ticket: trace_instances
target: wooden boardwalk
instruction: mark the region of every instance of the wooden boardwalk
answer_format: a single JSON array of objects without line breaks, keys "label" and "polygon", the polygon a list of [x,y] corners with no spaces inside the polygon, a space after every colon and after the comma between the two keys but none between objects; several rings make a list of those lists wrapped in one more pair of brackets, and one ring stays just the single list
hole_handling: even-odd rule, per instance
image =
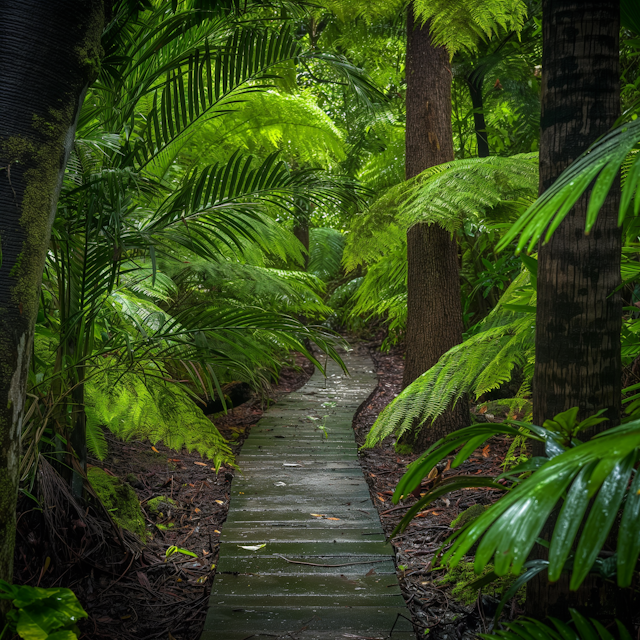
[{"label": "wooden boardwalk", "polygon": [[387,544],[357,458],[357,450],[351,425],[354,412],[376,386],[376,379],[370,359],[349,352],[344,358],[351,375],[346,377],[334,363],[329,363],[327,379],[317,370],[306,385],[277,403],[252,430],[238,460],[241,470],[232,483],[229,515],[223,529],[219,559],[202,640],[260,640],[268,638],[295,640],[381,639],[416,640],[396,577],[392,547]]}]

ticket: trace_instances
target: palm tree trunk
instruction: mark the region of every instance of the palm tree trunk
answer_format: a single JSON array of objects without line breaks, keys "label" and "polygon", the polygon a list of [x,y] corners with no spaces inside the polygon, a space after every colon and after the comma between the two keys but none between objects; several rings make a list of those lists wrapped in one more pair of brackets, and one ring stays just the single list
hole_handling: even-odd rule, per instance
[{"label": "palm tree trunk", "polygon": [[104,23],[104,5],[100,0],[59,0],[52,2],[37,0],[0,0],[0,110],[2,114],[0,133],[0,238],[2,254],[0,269],[0,579],[11,581],[12,574],[21,430],[27,378],[43,268],[65,165],[72,146],[78,112],[87,87],[97,74],[101,55],[100,38]]},{"label": "palm tree trunk", "polygon": [[[621,367],[620,336],[622,316],[621,296],[616,290],[620,282],[621,232],[617,225],[620,192],[617,186],[611,192],[600,212],[596,226],[588,236],[584,233],[588,195],[581,198],[547,244],[539,247],[536,358],[533,388],[534,424],[540,424],[562,411],[577,406],[582,419],[602,409],[607,409],[608,423],[599,426],[599,430],[619,423],[621,403]],[[619,61],[619,0],[543,0],[543,67],[540,160],[540,193],[544,192],[568,165],[583,153],[588,146],[612,127],[620,112]],[[527,595],[527,608],[536,617],[552,614],[566,616],[566,607],[583,605],[591,616],[605,603],[613,604],[603,583],[592,581],[575,594],[569,594],[566,583],[548,584],[545,578],[531,582]],[[533,455],[542,455],[541,447],[536,443]]]},{"label": "palm tree trunk", "polygon": [[[423,373],[434,365],[442,354],[462,341],[463,326],[460,293],[457,243],[450,233],[437,225],[422,223],[413,226],[407,233],[408,271],[408,303],[405,364],[402,387],[407,386]],[[443,47],[434,47],[431,42],[428,23],[421,28],[414,20],[412,7],[408,9],[406,69],[407,88],[406,97],[406,179],[413,177],[430,167],[454,159],[451,119],[451,86],[452,76],[448,53]],[[468,408],[463,400],[443,415],[419,434],[415,447],[424,448],[428,442],[467,424]]]}]

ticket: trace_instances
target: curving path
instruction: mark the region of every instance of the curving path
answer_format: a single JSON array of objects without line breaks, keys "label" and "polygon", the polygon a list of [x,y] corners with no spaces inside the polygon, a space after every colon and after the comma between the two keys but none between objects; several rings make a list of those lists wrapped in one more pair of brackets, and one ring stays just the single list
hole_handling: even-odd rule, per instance
[{"label": "curving path", "polygon": [[237,474],[232,485],[229,514],[222,533],[219,559],[202,640],[261,640],[272,637],[293,640],[383,639],[416,640],[398,584],[392,548],[386,541],[358,461],[352,426],[353,413],[377,385],[371,359],[349,352],[343,357],[351,375],[347,376],[330,361],[326,378],[317,370],[306,385],[274,405],[251,431],[238,460],[242,474]]}]

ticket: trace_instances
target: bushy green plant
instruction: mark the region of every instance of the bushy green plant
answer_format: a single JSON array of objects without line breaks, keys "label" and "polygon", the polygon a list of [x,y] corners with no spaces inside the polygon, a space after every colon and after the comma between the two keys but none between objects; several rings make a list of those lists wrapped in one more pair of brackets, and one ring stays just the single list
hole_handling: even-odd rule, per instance
[{"label": "bushy green plant", "polygon": [[529,385],[533,373],[535,326],[535,290],[533,284],[535,278],[527,268],[523,268],[522,272],[509,287],[498,304],[486,318],[478,324],[462,344],[451,349],[442,356],[436,365],[423,374],[397,396],[381,413],[367,435],[365,447],[371,447],[392,434],[398,438],[410,429],[427,428],[429,423],[444,412],[451,402],[455,402],[467,395],[477,398],[509,381],[516,366],[523,371],[523,382],[515,398],[500,400],[514,412],[530,412]]},{"label": "bushy green plant", "polygon": [[[499,476],[509,481],[506,487],[497,483],[495,479],[476,476],[456,476],[446,479],[411,507],[394,533],[403,530],[415,515],[440,496],[463,487],[488,486],[507,493],[449,540],[451,544],[440,560],[443,565],[456,566],[475,543],[480,542],[475,555],[475,572],[480,573],[494,556],[494,572],[498,577],[511,573],[519,577],[513,587],[519,586],[538,573],[546,570],[550,581],[557,581],[563,571],[571,572],[570,589],[577,590],[591,571],[616,580],[620,587],[628,587],[632,582],[640,549],[640,541],[636,533],[640,524],[640,476],[634,468],[640,456],[640,421],[636,420],[605,430],[584,443],[578,437],[580,433],[604,421],[599,414],[578,422],[578,408],[572,408],[539,426],[520,423],[476,425],[455,432],[436,443],[411,465],[399,483],[393,497],[394,502],[413,491],[437,463],[459,449],[451,465],[455,469],[489,438],[497,434],[520,435],[522,426],[527,428],[530,438],[545,443],[546,456],[533,458]],[[550,538],[548,560],[529,560],[530,554],[552,511],[561,507]],[[600,556],[616,518],[620,518],[614,556]]]},{"label": "bushy green plant", "polygon": [[0,638],[4,637],[7,631],[11,633],[16,633],[25,640],[77,640],[79,633],[77,622],[82,618],[88,617],[86,613],[71,590],[64,588],[46,588],[12,585],[0,579],[0,600],[9,600],[13,606],[6,615],[7,621],[5,627],[0,633]]}]

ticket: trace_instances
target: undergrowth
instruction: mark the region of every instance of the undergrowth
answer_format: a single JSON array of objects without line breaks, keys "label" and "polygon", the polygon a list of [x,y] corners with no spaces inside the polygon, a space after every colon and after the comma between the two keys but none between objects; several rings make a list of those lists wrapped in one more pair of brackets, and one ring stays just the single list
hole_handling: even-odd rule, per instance
[{"label": "undergrowth", "polygon": [[[449,569],[446,575],[437,581],[438,585],[453,584],[451,593],[456,600],[467,606],[471,605],[478,599],[478,589],[470,586],[478,579],[487,575],[493,571],[493,565],[488,564],[480,575],[474,573],[474,562],[461,562],[454,567]],[[508,574],[497,579],[482,588],[482,592],[486,595],[499,599],[509,588],[518,577]],[[517,592],[515,596],[519,604],[523,604],[526,596],[526,589],[523,585]]]}]

